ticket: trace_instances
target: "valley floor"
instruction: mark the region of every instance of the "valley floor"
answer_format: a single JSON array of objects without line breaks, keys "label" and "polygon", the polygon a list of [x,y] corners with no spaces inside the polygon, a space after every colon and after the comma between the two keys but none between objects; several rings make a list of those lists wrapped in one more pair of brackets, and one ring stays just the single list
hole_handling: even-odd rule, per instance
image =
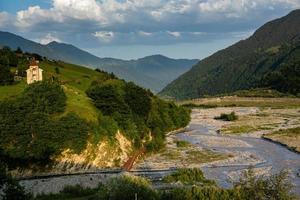
[{"label": "valley floor", "polygon": [[[193,109],[191,116],[191,121],[186,130],[179,133],[169,134],[167,137],[167,144],[166,149],[156,154],[149,155],[138,161],[133,170],[132,174],[140,176],[145,176],[154,182],[157,187],[161,179],[172,172],[177,168],[187,167],[190,168],[194,167],[202,169],[207,178],[216,180],[220,186],[227,188],[231,186],[233,182],[237,181],[242,173],[252,167],[255,173],[261,175],[268,175],[279,172],[284,169],[289,171],[289,178],[294,186],[294,192],[300,195],[300,154],[296,153],[281,145],[262,138],[272,136],[274,131],[278,135],[280,130],[290,130],[291,128],[300,127],[300,106],[296,103],[297,99],[290,99],[287,107],[283,107],[278,104],[276,108],[262,106],[254,107],[219,107],[207,109]],[[98,183],[112,176],[118,176],[120,172],[105,173],[96,173],[30,180],[21,181],[21,183],[27,190],[34,191],[35,194],[43,192],[57,192],[67,185],[74,185],[79,184],[88,187],[96,187]],[[223,113],[229,113],[233,111],[238,115],[238,120],[230,122],[213,119]],[[296,140],[299,145],[299,133],[292,133],[297,134],[297,138],[292,140],[294,145]]]},{"label": "valley floor", "polygon": [[[300,108],[292,109],[278,109],[251,107],[218,107],[220,108],[202,109],[194,109],[192,113],[192,120],[186,131],[175,135],[167,136],[168,144],[165,151],[146,158],[137,164],[135,168],[142,169],[159,169],[175,167],[200,167],[205,173],[208,178],[217,180],[220,185],[224,187],[230,187],[233,182],[237,181],[242,173],[252,166],[257,175],[269,175],[285,169],[290,172],[290,179],[294,185],[295,192],[300,195],[300,179],[299,175],[300,169],[300,154],[293,152],[282,146],[261,138],[263,135],[266,137],[275,131],[284,130],[300,126]],[[232,123],[213,119],[223,113],[229,113],[234,111],[240,118]],[[188,141],[190,145],[181,148],[176,147],[176,141],[183,141]],[[191,151],[194,152],[194,157],[189,156]],[[297,139],[299,145],[299,136]]]}]

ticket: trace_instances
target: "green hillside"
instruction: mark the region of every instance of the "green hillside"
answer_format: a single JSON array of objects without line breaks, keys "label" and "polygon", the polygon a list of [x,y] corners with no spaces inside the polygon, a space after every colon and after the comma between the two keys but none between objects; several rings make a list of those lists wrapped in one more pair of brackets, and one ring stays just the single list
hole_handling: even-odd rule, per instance
[{"label": "green hillside", "polygon": [[[44,71],[43,75],[47,79],[53,76],[57,77],[63,84],[64,90],[67,96],[67,103],[65,113],[72,112],[76,113],[85,119],[89,121],[96,121],[97,119],[98,111],[90,100],[85,93],[85,91],[90,85],[93,80],[101,80],[105,78],[106,74],[95,71],[90,69],[75,65],[62,62],[54,62],[46,60],[45,61],[41,61],[39,65]],[[13,97],[22,93],[25,88],[29,87],[26,83],[26,79],[18,83],[11,85],[0,86],[0,99],[4,99],[9,97]],[[55,68],[59,68],[59,74],[55,73]]]},{"label": "green hillside", "polygon": [[[202,60],[189,71],[184,74],[174,81],[161,91],[160,95],[182,99],[188,99],[202,97],[206,95],[212,95],[230,93],[235,91],[265,86],[281,90],[283,92],[299,93],[300,87],[297,78],[299,79],[300,45],[300,10],[295,10],[285,17],[269,22],[260,28],[249,38],[216,53],[209,57]],[[293,77],[286,76],[287,70],[289,74],[293,74]],[[276,77],[274,75],[280,73],[285,75]],[[282,84],[284,87],[277,87]],[[289,88],[293,87],[291,92]]]},{"label": "green hillside", "polygon": [[[14,81],[13,77],[17,70],[18,77],[23,77],[28,65],[29,59],[35,55],[27,54],[18,55],[7,48],[1,50],[0,63],[0,87],[0,158],[13,167],[20,165],[37,164],[47,164],[65,149],[70,149],[75,153],[80,153],[85,149],[88,141],[96,146],[104,138],[110,138],[113,142],[118,129],[134,146],[134,148],[146,147],[148,151],[156,151],[164,146],[164,139],[167,132],[187,125],[189,118],[189,112],[183,108],[179,107],[172,103],[161,100],[148,91],[135,85],[116,78],[114,75],[98,70],[93,70],[79,66],[58,61],[50,61],[42,57],[39,65],[43,70],[44,80],[30,85],[26,84],[25,76],[20,81]],[[152,140],[149,140],[149,132],[152,136]]]}]

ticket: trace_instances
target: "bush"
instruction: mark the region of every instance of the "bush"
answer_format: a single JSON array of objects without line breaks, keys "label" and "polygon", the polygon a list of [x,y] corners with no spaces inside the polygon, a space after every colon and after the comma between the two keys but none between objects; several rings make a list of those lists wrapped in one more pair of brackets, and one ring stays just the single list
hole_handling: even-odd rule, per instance
[{"label": "bush", "polygon": [[252,169],[251,170],[246,171],[240,181],[236,183],[234,189],[238,191],[241,199],[250,200],[254,199],[283,200],[289,200],[296,199],[294,195],[290,193],[292,186],[288,179],[288,175],[287,171],[282,171],[279,173],[266,178],[262,176],[256,177]]},{"label": "bush", "polygon": [[[103,82],[93,82],[89,89],[86,92],[89,97],[93,99],[95,105],[104,115],[106,117],[117,122],[117,128],[124,132],[125,136],[132,140],[136,147],[138,148],[142,145],[141,141],[151,132],[154,137],[152,141],[146,145],[148,150],[157,150],[164,146],[164,133],[183,126],[186,126],[190,119],[189,116],[189,111],[177,106],[173,103],[163,101],[153,96],[151,92],[139,87],[132,83],[127,83],[124,81],[111,79]],[[97,131],[105,132],[100,122]],[[95,138],[99,138],[99,134],[97,134]]]},{"label": "bush", "polygon": [[182,184],[189,185],[199,185],[210,186],[214,186],[216,185],[214,181],[209,180],[205,178],[203,173],[200,169],[196,168],[191,169],[185,168],[181,169],[180,169],[174,173],[165,177],[164,177],[163,181],[168,183],[177,182],[181,182]]},{"label": "bush", "polygon": [[0,199],[5,200],[27,200],[31,199],[31,195],[25,192],[23,187],[22,187],[7,173],[7,169],[5,164],[0,161]]},{"label": "bush", "polygon": [[70,113],[58,119],[53,117],[49,114],[58,112],[63,110],[65,105],[66,97],[61,87],[56,83],[41,82],[29,86],[20,97],[13,100],[7,100],[0,102],[0,148],[2,148],[4,156],[7,157],[10,167],[14,167],[18,165],[39,164],[49,164],[51,156],[59,154],[63,149],[68,148],[78,153],[85,148],[88,135],[88,126],[86,122],[78,117],[77,115]]},{"label": "bush", "polygon": [[217,120],[230,121],[234,121],[238,119],[238,116],[234,113],[236,112],[231,112],[230,114],[225,114],[223,113],[218,117],[213,118]]},{"label": "bush", "polygon": [[192,186],[194,187],[184,188],[179,188],[173,189],[169,191],[164,192],[161,196],[161,200],[243,200],[245,199],[240,199],[235,197],[237,196],[235,192],[236,191],[223,189],[216,187],[206,187]]},{"label": "bush", "polygon": [[89,97],[93,99],[96,107],[99,108],[104,115],[113,115],[111,114],[118,112],[116,113],[126,114],[130,112],[128,106],[125,102],[123,96],[124,92],[123,90],[124,84],[122,81],[116,80],[109,80],[101,84],[92,85],[86,92]]},{"label": "bush", "polygon": [[35,199],[36,200],[50,200],[57,199],[61,200],[68,199],[76,199],[82,197],[95,196],[96,193],[99,188],[92,189],[90,188],[83,188],[83,187],[79,185],[74,185],[76,186],[66,186],[60,193],[56,194],[38,195]]},{"label": "bush", "polygon": [[186,141],[177,140],[176,142],[176,146],[180,148],[182,148],[190,146],[190,143]]},{"label": "bush", "polygon": [[125,101],[134,114],[138,115],[144,118],[147,118],[149,113],[151,109],[151,100],[149,92],[142,88],[137,86],[131,82],[129,83],[127,83],[125,87]]},{"label": "bush", "polygon": [[114,178],[113,178],[101,188],[97,195],[99,200],[103,199],[104,200],[108,199],[111,200],[121,200],[119,199],[126,200],[140,199],[147,200],[155,200],[159,198],[158,193],[153,189],[152,188],[150,183],[147,179],[139,177],[129,176],[125,176]]},{"label": "bush", "polygon": [[[292,186],[287,179],[287,173],[283,171],[268,178],[261,176],[254,176],[253,170],[249,169],[244,175],[241,180],[236,183],[232,189],[223,189],[218,187],[214,184],[210,185],[187,187],[182,187],[163,192],[161,196],[161,200],[196,200],[200,199],[215,200],[254,200],[252,199],[261,200],[291,200],[296,199],[294,195],[290,193]],[[189,170],[183,169],[170,176],[165,178],[171,180],[171,182],[179,181],[187,183],[190,185],[194,185],[194,180],[193,176],[199,177],[200,181],[202,177],[202,174],[200,170],[199,171]],[[185,181],[187,180],[193,180],[191,181]]]},{"label": "bush", "polygon": [[93,144],[97,145],[102,137],[108,136],[110,138],[114,138],[116,133],[117,133],[119,126],[118,128],[118,124],[112,117],[108,116],[103,116],[101,113],[98,118],[98,122],[92,125],[92,131],[93,133],[92,138]]},{"label": "bush", "polygon": [[10,67],[0,65],[0,85],[9,85],[13,83],[14,81],[14,77],[13,72],[12,74],[9,68]]},{"label": "bush", "polygon": [[23,103],[27,108],[29,112],[33,112],[34,111],[46,113],[50,114],[58,112],[63,112],[65,108],[67,98],[63,90],[60,85],[56,82],[51,82],[43,81],[41,82],[37,82],[32,84],[27,88],[26,88],[21,97],[20,101],[23,101]]},{"label": "bush", "polygon": [[86,146],[87,141],[88,137],[88,132],[89,128],[86,122],[75,114],[74,113],[70,113],[58,120],[58,126],[57,124],[58,129],[58,133],[57,133],[60,137],[61,138],[58,137],[61,142],[59,148],[60,149],[64,149],[68,148],[72,150],[73,150],[74,153],[80,153]]},{"label": "bush", "polygon": [[214,181],[212,181],[205,179],[201,170],[199,169],[182,169],[167,177],[171,179],[170,183],[180,181],[186,185],[175,185],[173,189],[169,189],[162,191],[154,190],[151,184],[147,179],[139,177],[125,175],[110,179],[105,184],[101,184],[95,189],[82,188],[81,186],[67,186],[61,193],[54,195],[41,195],[36,198],[37,200],[64,199],[83,197],[86,199],[101,200],[128,200],[136,199],[151,200],[217,200],[292,200],[296,199],[290,192],[291,186],[287,179],[287,175],[285,171],[267,178],[261,176],[255,177],[252,170],[247,171],[240,181],[236,183],[232,189],[224,189],[217,186]]}]

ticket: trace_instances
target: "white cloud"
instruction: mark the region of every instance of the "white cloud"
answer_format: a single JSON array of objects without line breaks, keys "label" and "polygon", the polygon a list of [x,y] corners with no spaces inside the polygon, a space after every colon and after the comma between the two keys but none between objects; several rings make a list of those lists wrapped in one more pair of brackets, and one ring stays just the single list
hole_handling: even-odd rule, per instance
[{"label": "white cloud", "polygon": [[180,37],[181,35],[181,33],[179,32],[175,32],[167,31],[168,34],[176,38]]},{"label": "white cloud", "polygon": [[93,34],[93,35],[99,39],[104,42],[111,42],[113,39],[115,34],[113,32],[109,31],[110,32],[106,31],[98,31]]},{"label": "white cloud", "polygon": [[61,23],[70,20],[85,20],[95,22],[98,26],[103,27],[113,26],[117,24],[121,24],[138,25],[157,21],[163,23],[179,23],[184,22],[188,23],[197,22],[208,23],[215,20],[223,20],[227,18],[249,18],[249,14],[254,10],[261,10],[273,8],[280,6],[281,7],[293,9],[300,7],[300,0],[218,0],[132,0],[121,1],[115,0],[106,0],[102,1],[90,0],[53,0],[53,4],[51,8],[47,9],[42,9],[38,6],[32,6],[25,10],[19,11],[17,14],[16,25],[20,27],[29,27],[42,22],[51,21]]},{"label": "white cloud", "polygon": [[54,41],[59,42],[61,42],[61,40],[56,37],[52,35],[50,34],[52,33],[48,33],[46,36],[38,40],[39,43],[43,44],[47,44]]},{"label": "white cloud", "polygon": [[35,38],[40,38],[41,33],[45,35],[51,32],[55,32],[55,35],[65,41],[77,40],[80,43],[87,42],[96,43],[95,36],[102,43],[112,44],[123,43],[135,44],[149,42],[151,45],[155,39],[159,42],[185,42],[190,41],[194,42],[197,38],[202,40],[206,37],[212,38],[213,37],[218,38],[230,32],[242,32],[253,29],[271,19],[281,16],[291,10],[296,8],[300,8],[300,0],[189,0],[52,0],[52,6],[46,10],[37,5],[28,7],[27,9],[18,11],[15,16],[10,16],[10,23],[7,23],[6,14],[0,12],[0,26],[11,26],[10,29],[20,30],[24,33],[36,33]]},{"label": "white cloud", "polygon": [[0,27],[1,27],[5,26],[8,22],[9,20],[9,14],[6,12],[0,12]]},{"label": "white cloud", "polygon": [[191,32],[191,34],[198,36],[202,36],[208,34],[205,32]]},{"label": "white cloud", "polygon": [[139,31],[138,34],[142,36],[152,36],[153,34],[154,33],[142,31]]}]

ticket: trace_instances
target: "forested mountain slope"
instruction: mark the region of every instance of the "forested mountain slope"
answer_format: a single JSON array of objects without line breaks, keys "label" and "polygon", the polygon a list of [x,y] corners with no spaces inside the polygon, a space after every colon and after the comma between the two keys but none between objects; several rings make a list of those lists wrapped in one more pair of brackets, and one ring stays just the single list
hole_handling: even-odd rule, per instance
[{"label": "forested mountain slope", "polygon": [[[299,71],[298,66],[300,54],[299,53],[300,29],[300,10],[295,10],[286,16],[267,23],[256,31],[250,38],[239,42],[225,49],[218,52],[207,58],[202,60],[190,70],[171,83],[161,91],[160,95],[172,97],[179,99],[187,99],[201,97],[205,95],[211,95],[229,93],[237,90],[248,89],[254,87],[268,86],[272,87],[275,85],[268,85],[265,78],[276,71],[280,72],[281,68],[293,68],[295,72]],[[288,83],[292,80],[284,80]],[[285,65],[296,66],[290,67]]]}]

